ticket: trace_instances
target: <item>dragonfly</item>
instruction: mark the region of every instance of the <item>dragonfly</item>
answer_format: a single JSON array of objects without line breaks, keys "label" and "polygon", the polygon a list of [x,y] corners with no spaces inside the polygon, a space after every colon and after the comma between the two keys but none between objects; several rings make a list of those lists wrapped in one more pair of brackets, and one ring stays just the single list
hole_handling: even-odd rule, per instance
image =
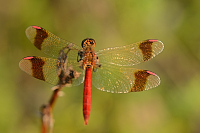
[{"label": "dragonfly", "polygon": [[151,89],[157,87],[160,83],[160,79],[158,75],[151,71],[133,68],[133,66],[151,59],[163,51],[165,45],[160,41],[156,39],[150,39],[127,45],[123,46],[102,49],[97,52],[96,53],[94,49],[96,44],[95,40],[91,38],[87,38],[82,41],[81,46],[75,44],[57,37],[57,36],[41,27],[37,26],[31,26],[26,29],[26,35],[29,40],[33,43],[35,47],[51,57],[51,58],[35,56],[29,56],[22,59],[19,64],[19,67],[28,74],[36,78],[44,81],[53,85],[57,85],[60,81],[60,77],[58,70],[58,62],[61,62],[60,58],[60,53],[64,53],[66,57],[62,57],[63,60],[66,60],[65,65],[61,66],[66,69],[64,72],[66,76],[63,84],[68,86],[75,86],[79,85],[84,82],[83,101],[83,108],[84,124],[87,125],[89,119],[91,108],[91,91],[92,85],[99,89],[99,90],[114,93],[121,93],[138,92]]}]

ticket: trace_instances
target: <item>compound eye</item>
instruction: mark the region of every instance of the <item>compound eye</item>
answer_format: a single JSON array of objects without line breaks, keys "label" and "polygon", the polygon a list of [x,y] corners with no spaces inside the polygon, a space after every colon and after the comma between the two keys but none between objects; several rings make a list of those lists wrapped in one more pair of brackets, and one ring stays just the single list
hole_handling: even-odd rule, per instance
[{"label": "compound eye", "polygon": [[85,38],[82,42],[81,46],[84,47],[87,45],[87,40]]},{"label": "compound eye", "polygon": [[92,38],[90,41],[90,44],[95,46],[96,44],[94,40]]},{"label": "compound eye", "polygon": [[87,41],[86,40],[83,44],[83,46],[86,46],[87,45]]}]

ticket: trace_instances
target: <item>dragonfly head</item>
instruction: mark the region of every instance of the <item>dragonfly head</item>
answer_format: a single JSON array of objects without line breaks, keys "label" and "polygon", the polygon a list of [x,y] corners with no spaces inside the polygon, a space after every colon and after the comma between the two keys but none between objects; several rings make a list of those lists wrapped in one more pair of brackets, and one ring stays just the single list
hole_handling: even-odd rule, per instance
[{"label": "dragonfly head", "polygon": [[83,40],[82,43],[82,47],[92,46],[95,47],[96,43],[94,39],[90,38],[87,38]]}]

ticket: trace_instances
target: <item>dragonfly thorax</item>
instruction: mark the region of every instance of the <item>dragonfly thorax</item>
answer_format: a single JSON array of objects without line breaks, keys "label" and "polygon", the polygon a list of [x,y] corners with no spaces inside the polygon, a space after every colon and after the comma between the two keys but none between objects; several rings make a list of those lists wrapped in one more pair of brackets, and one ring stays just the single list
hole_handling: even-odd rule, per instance
[{"label": "dragonfly thorax", "polygon": [[98,56],[96,54],[94,50],[95,44],[96,46],[95,40],[90,38],[87,38],[83,40],[82,43],[82,48],[80,51],[79,49],[78,58],[81,58],[77,60],[79,61],[77,62],[81,63],[79,64],[81,68],[85,70],[86,67],[91,67],[89,68],[95,69],[97,65],[98,67],[99,65]]}]

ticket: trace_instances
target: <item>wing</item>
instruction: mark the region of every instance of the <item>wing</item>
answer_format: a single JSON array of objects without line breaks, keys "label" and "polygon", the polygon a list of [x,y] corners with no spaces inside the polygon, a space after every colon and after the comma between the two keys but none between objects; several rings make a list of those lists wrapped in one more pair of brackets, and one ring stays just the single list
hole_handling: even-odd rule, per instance
[{"label": "wing", "polygon": [[26,33],[25,31],[27,37],[35,46],[37,48],[46,54],[51,56],[57,58],[60,50],[65,47],[69,47],[71,49],[77,50],[77,52],[80,48],[80,47],[74,44],[64,40],[60,38],[48,31],[40,27],[36,26],[30,26],[26,29]]},{"label": "wing", "polygon": [[121,66],[130,66],[138,64],[142,62],[148,61],[157,55],[163,50],[164,46],[164,45],[161,41],[157,40],[146,40],[140,42],[125,46],[110,48],[98,51],[97,54],[99,58],[100,64],[111,64]]},{"label": "wing", "polygon": [[155,87],[159,85],[160,83],[160,78],[154,73],[147,70],[136,69],[132,68],[127,68],[111,65],[107,64],[109,65],[105,65],[98,69],[97,70],[96,72],[93,72],[92,78],[92,82],[94,86],[98,89],[102,91],[105,91],[113,93],[120,93],[137,92],[147,90]]},{"label": "wing", "polygon": [[[38,79],[42,80],[51,84],[56,85],[58,84],[59,79],[57,75],[57,59],[55,59],[43,57],[29,56],[31,57],[26,57],[22,59],[19,63],[19,67],[25,72],[30,75]],[[82,83],[84,79],[84,73],[81,69],[77,67],[73,67],[73,69],[75,69],[80,74],[78,78],[72,80],[72,85],[74,86],[78,85]],[[68,66],[76,66],[71,62],[66,65]]]}]

